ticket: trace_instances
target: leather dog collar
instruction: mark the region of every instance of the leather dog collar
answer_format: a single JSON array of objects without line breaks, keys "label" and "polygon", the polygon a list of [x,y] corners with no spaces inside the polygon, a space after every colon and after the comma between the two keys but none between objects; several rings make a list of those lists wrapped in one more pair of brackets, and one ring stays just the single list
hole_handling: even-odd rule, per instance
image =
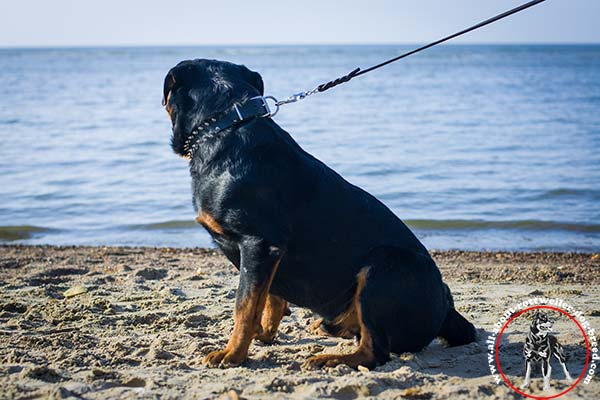
[{"label": "leather dog collar", "polygon": [[198,148],[200,140],[213,136],[219,132],[254,118],[264,118],[273,116],[267,103],[266,97],[258,96],[252,98],[240,105],[234,104],[232,108],[228,111],[214,115],[200,122],[187,138],[184,145],[184,149],[189,157],[193,156],[193,152]]}]

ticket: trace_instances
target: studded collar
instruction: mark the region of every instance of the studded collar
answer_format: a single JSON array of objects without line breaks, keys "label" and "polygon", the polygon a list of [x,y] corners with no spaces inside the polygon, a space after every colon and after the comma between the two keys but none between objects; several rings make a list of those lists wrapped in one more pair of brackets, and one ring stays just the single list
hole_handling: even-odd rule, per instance
[{"label": "studded collar", "polygon": [[251,98],[241,105],[234,104],[232,108],[228,111],[216,114],[202,121],[195,127],[187,138],[184,145],[184,150],[190,159],[194,152],[199,146],[200,142],[204,139],[215,136],[218,133],[233,126],[238,125],[246,121],[256,118],[263,118],[272,116],[265,97],[259,96]]}]

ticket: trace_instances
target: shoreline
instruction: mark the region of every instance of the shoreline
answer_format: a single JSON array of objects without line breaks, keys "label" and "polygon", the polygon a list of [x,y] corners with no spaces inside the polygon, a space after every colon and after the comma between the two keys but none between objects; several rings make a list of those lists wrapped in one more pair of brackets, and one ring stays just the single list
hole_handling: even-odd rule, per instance
[{"label": "shoreline", "polygon": [[[418,236],[428,249],[448,250],[514,252],[561,252],[594,253],[600,249],[600,224],[585,222],[575,222],[527,219],[504,220],[462,219],[403,219],[404,223]],[[172,247],[184,248],[195,247],[211,247],[213,243],[209,235],[200,228],[196,221],[192,220],[168,220],[145,223],[107,226],[97,229],[54,227],[30,225],[12,225],[0,226],[0,245],[20,245],[83,246]]]},{"label": "shoreline", "polygon": [[[509,282],[515,280],[514,274],[519,273],[523,281],[545,283],[556,282],[562,282],[586,284],[600,284],[600,276],[594,268],[600,267],[600,252],[556,251],[500,251],[484,250],[480,251],[466,250],[442,250],[430,249],[429,252],[440,268],[444,279],[463,281],[478,279],[493,282]],[[229,264],[218,248],[200,247],[180,247],[143,246],[45,245],[11,244],[0,243],[0,264],[5,254],[12,254],[11,257],[16,257],[19,250],[36,253],[45,252],[85,252],[100,253],[122,252],[135,254],[141,252],[152,254],[168,253],[186,255],[221,255],[224,263]],[[501,269],[483,268],[483,265],[490,267],[501,266]]]},{"label": "shoreline", "polygon": [[[354,349],[354,340],[317,336],[306,328],[317,317],[308,310],[293,306],[291,315],[283,319],[275,344],[268,346],[256,342],[251,345],[249,360],[241,367],[230,369],[209,369],[200,362],[207,353],[225,345],[232,327],[238,273],[216,249],[83,246],[34,246],[1,244],[0,249],[0,386],[7,398],[35,397],[103,399],[108,398],[291,398],[326,398],[351,399],[366,396],[381,398],[438,399],[496,398],[518,397],[505,385],[497,385],[489,373],[485,341],[505,309],[526,298],[544,296],[563,299],[584,312],[593,327],[600,328],[600,254],[537,252],[500,252],[430,251],[453,293],[456,309],[478,327],[478,342],[446,349],[436,340],[420,353],[393,355],[389,362],[371,371],[355,371],[343,366],[316,371],[303,370],[302,363],[309,356],[320,353],[348,352]],[[522,380],[521,336],[526,335],[527,325],[518,326],[508,336],[505,373],[516,382]],[[568,335],[566,322],[558,321],[556,327],[568,358],[569,369],[575,377],[583,367],[581,338]],[[593,398],[600,390],[600,380],[596,377],[587,385],[581,383],[566,396],[572,399]],[[568,387],[558,367],[553,374],[552,390],[560,391]],[[533,372],[531,393],[544,396],[540,374]]]}]

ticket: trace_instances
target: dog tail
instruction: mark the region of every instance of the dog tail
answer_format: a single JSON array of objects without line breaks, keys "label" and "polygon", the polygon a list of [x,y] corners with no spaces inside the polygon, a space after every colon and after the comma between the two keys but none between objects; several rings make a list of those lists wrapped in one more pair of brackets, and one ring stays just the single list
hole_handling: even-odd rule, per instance
[{"label": "dog tail", "polygon": [[457,346],[467,344],[476,341],[476,331],[474,325],[467,320],[455,309],[449,288],[446,286],[447,295],[449,298],[449,303],[450,307],[446,317],[443,323],[440,331],[438,335],[441,338],[450,346]]}]

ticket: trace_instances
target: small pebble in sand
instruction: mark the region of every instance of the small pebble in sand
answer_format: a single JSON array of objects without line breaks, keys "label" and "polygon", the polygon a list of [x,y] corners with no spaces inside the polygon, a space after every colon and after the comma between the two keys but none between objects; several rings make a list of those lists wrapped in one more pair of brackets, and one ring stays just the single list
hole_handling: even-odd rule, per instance
[{"label": "small pebble in sand", "polygon": [[424,399],[432,397],[430,394],[428,397],[428,393],[424,393],[420,388],[416,387],[406,388],[402,393],[401,396],[409,398],[424,398]]},{"label": "small pebble in sand", "polygon": [[66,298],[68,298],[87,293],[87,289],[85,287],[81,286],[74,286],[64,292],[63,295]]},{"label": "small pebble in sand", "polygon": [[314,344],[310,346],[310,352],[314,354],[317,353],[321,352],[324,350],[324,346],[316,344]]},{"label": "small pebble in sand", "polygon": [[239,396],[238,391],[234,390],[236,389],[232,389],[222,396],[222,399],[227,400],[242,400],[242,397]]}]

